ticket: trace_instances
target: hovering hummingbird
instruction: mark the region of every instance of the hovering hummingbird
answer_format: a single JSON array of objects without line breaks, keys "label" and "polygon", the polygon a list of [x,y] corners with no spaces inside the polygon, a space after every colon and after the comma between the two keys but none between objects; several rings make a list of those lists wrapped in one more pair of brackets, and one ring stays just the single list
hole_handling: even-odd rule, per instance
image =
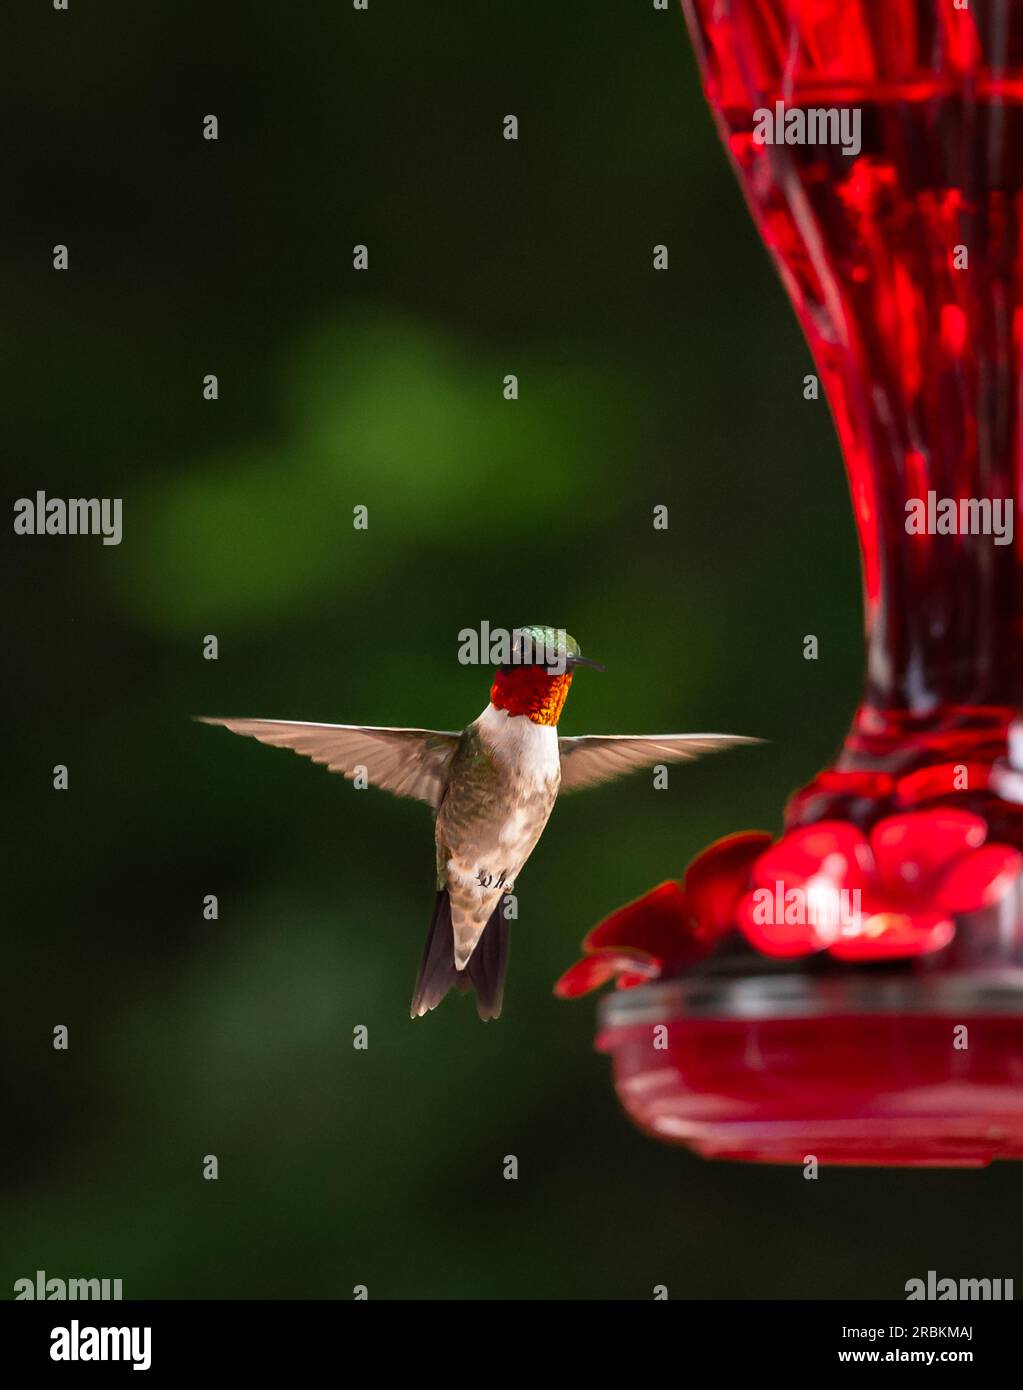
[{"label": "hovering hummingbird", "polygon": [[605,668],[581,655],[578,644],[562,630],[536,626],[516,630],[509,661],[496,669],[487,708],[461,732],[236,718],[200,718],[271,746],[288,748],[352,780],[362,768],[370,785],[426,802],[435,812],[437,893],[410,1009],[413,1019],[436,1007],[452,988],[475,988],[478,1015],[486,1020],[500,1015],[508,950],[507,896],[546,826],[559,792],[588,787],[639,768],[696,758],[703,754],[760,740],[740,736],[708,734],[558,736],[558,721],[577,667]]}]

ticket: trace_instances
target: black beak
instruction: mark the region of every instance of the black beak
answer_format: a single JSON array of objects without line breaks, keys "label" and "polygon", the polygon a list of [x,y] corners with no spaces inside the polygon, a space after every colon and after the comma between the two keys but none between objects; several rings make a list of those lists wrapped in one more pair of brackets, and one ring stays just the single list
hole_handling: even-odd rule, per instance
[{"label": "black beak", "polygon": [[569,655],[566,659],[566,664],[571,668],[578,666],[585,666],[601,672],[605,671],[605,666],[591,659],[578,655]]}]

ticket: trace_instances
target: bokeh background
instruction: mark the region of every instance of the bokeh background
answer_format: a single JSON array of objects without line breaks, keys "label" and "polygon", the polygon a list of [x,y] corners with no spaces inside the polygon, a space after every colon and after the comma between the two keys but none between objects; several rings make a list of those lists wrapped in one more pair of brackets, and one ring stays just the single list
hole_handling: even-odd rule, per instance
[{"label": "bokeh background", "polygon": [[[618,1111],[606,1059],[593,1052],[594,1002],[558,1003],[550,988],[601,915],[670,875],[720,833],[779,826],[783,798],[827,760],[855,708],[862,665],[858,563],[841,463],[825,405],[802,399],[809,355],[743,206],[702,99],[681,15],[641,0],[505,3],[309,0],[299,4],[73,2],[67,14],[25,1],[5,10],[3,358],[8,495],[122,496],[125,540],[5,537],[8,596],[4,1117],[0,1292],[24,1274],[121,1276],[126,1297],[348,1297],[359,1283],[374,1297],[647,1298],[659,1283],[674,1297],[893,1297],[916,1275],[1020,1276],[1015,1169],[968,1173],[765,1169],[709,1163],[641,1138]],[[770,737],[771,745],[675,772],[665,793],[641,777],[563,801],[522,877],[504,1018],[484,1027],[460,998],[414,1024],[406,1011],[433,895],[431,825],[425,807],[353,787],[302,760],[189,722],[197,712],[458,728],[486,703],[487,673],[457,664],[457,631],[481,623],[565,625],[608,671],[576,680],[562,725],[566,732],[716,728]],[[56,242],[70,246],[70,272],[50,269]],[[70,791],[52,790],[53,764],[70,767]],[[353,244],[369,245],[369,271],[352,270]],[[202,140],[204,114],[219,116],[220,141]],[[70,1027],[70,1051],[52,1049],[55,1024]],[[504,374],[519,376],[520,400],[502,399]],[[506,113],[521,121],[517,144],[500,135]],[[219,375],[220,400],[202,399],[207,372]],[[202,919],[206,893],[219,895],[219,921]],[[820,637],[820,660],[803,660],[805,634]],[[670,270],[652,269],[656,243],[669,246]],[[669,531],[653,531],[655,505],[670,507]],[[369,506],[369,530],[352,529],[354,505]],[[219,1181],[201,1178],[207,1153],[219,1156]],[[219,637],[219,661],[201,657],[208,633]],[[520,1179],[503,1180],[506,1154],[519,1157]]]}]

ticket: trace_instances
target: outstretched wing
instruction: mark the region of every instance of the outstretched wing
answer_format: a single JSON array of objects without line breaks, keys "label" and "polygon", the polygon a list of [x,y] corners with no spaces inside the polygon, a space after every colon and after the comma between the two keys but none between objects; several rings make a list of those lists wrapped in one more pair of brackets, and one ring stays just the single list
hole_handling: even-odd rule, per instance
[{"label": "outstretched wing", "polygon": [[461,735],[457,733],[410,728],[354,726],[270,720],[199,717],[199,722],[222,726],[237,734],[250,736],[269,746],[288,748],[352,780],[358,767],[365,767],[368,783],[401,796],[417,798],[437,809],[445,791],[449,765]]},{"label": "outstretched wing", "polygon": [[562,777],[560,790],[564,792],[592,786],[638,769],[664,763],[691,760],[706,754],[739,745],[757,743],[762,740],[748,737],[712,734],[696,734],[686,735],[669,734],[665,735],[595,735],[559,738]]}]

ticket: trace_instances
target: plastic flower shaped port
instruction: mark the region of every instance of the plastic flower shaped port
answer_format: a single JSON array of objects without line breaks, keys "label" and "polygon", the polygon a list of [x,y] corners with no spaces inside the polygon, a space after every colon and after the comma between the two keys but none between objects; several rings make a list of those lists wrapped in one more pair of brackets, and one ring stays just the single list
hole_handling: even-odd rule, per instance
[{"label": "plastic flower shaped port", "polygon": [[825,821],[790,832],[758,858],[752,868],[753,886],[738,905],[738,924],[751,943],[764,954],[779,957],[800,956],[823,950],[845,961],[876,961],[911,957],[942,950],[955,936],[955,917],[996,904],[1023,869],[1023,855],[1006,844],[986,844],[987,825],[980,816],[951,809],[934,809],[882,818],[866,835],[845,821]]},{"label": "plastic flower shaped port", "polygon": [[584,956],[564,973],[553,988],[556,996],[567,999],[581,996],[616,978],[618,988],[627,988],[656,978],[677,976],[712,952],[723,935],[735,928],[736,908],[750,884],[750,867],[772,839],[766,832],[742,832],[715,842],[691,863],[681,884],[669,880],[610,915],[589,933],[583,943]]}]

